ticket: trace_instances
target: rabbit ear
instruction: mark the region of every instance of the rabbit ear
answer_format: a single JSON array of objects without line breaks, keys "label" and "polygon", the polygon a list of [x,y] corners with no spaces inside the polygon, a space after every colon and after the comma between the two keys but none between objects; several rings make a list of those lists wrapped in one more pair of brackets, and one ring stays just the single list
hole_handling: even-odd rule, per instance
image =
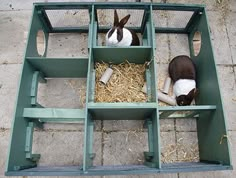
[{"label": "rabbit ear", "polygon": [[119,27],[123,28],[124,26],[128,21],[130,17],[130,14],[128,14],[128,15],[121,19],[120,24],[119,22]]},{"label": "rabbit ear", "polygon": [[189,92],[187,96],[189,99],[193,99],[194,98],[198,95],[199,91],[199,90],[195,88],[193,89]]},{"label": "rabbit ear", "polygon": [[112,25],[117,26],[119,25],[119,19],[116,9],[114,11],[114,24]]}]

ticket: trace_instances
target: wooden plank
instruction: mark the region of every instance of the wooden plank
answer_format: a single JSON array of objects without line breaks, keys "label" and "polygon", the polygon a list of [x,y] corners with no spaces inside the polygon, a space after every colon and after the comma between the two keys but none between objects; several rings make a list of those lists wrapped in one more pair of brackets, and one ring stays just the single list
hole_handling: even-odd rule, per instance
[{"label": "wooden plank", "polygon": [[159,106],[158,108],[160,112],[163,111],[197,111],[212,110],[216,110],[216,106],[214,105],[198,105],[200,106],[195,105],[193,106]]},{"label": "wooden plank", "polygon": [[100,47],[96,47],[93,49],[95,61],[100,62],[107,62],[107,63],[111,62],[114,64],[119,64],[127,60],[132,63],[140,64],[144,64],[145,62],[150,60],[151,52],[152,49],[151,46],[142,46],[122,47],[114,47],[102,46],[98,46]]},{"label": "wooden plank", "polygon": [[43,121],[44,122],[51,122],[56,121],[60,122],[69,121],[69,122],[74,121],[83,121],[85,117],[85,110],[83,109],[66,109],[48,108],[24,108],[23,116],[24,118],[35,119],[39,119]]},{"label": "wooden plank", "polygon": [[30,63],[32,65],[36,68],[36,70],[40,71],[48,78],[85,78],[87,77],[88,65],[88,58],[55,58],[35,57],[27,57],[27,59]]}]

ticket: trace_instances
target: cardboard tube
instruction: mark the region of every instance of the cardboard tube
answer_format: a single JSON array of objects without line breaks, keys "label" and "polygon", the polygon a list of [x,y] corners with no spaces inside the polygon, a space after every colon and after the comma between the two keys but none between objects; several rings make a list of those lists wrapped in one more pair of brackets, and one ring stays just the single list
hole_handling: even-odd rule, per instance
[{"label": "cardboard tube", "polygon": [[107,68],[103,75],[102,76],[99,81],[105,84],[107,83],[111,76],[113,72],[114,71],[110,68]]},{"label": "cardboard tube", "polygon": [[168,95],[161,93],[163,92],[158,91],[157,95],[158,93],[158,100],[162,101],[168,104],[173,106],[176,105],[176,100]]},{"label": "cardboard tube", "polygon": [[147,92],[147,88],[146,81],[143,86],[141,91],[146,94]]},{"label": "cardboard tube", "polygon": [[165,80],[164,85],[162,91],[163,93],[168,94],[171,82],[171,78],[169,77],[168,76]]}]

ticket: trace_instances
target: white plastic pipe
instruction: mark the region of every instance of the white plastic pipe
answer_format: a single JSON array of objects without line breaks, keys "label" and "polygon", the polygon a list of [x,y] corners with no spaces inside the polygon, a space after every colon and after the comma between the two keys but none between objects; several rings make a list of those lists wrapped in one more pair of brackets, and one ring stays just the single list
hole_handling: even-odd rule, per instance
[{"label": "white plastic pipe", "polygon": [[104,84],[106,84],[110,78],[113,72],[114,71],[110,68],[107,68],[103,75],[102,76],[99,81],[103,83]]},{"label": "white plastic pipe", "polygon": [[163,93],[168,94],[171,82],[171,78],[169,77],[168,76],[165,80],[162,90]]},{"label": "white plastic pipe", "polygon": [[176,100],[168,95],[161,93],[163,92],[158,91],[157,96],[158,94],[158,100],[159,100],[173,106],[177,105],[176,104]]},{"label": "white plastic pipe", "polygon": [[146,94],[147,92],[147,88],[146,81],[143,86],[141,91]]}]

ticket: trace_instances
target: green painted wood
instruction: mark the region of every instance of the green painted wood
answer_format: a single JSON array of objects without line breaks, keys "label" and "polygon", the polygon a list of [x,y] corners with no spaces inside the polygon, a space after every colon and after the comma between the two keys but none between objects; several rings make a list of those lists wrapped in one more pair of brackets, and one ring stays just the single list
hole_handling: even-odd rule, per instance
[{"label": "green painted wood", "polygon": [[51,33],[88,33],[90,28],[89,27],[87,24],[86,26],[74,27],[53,27],[51,31]]},{"label": "green painted wood", "polygon": [[28,127],[26,129],[26,137],[25,152],[26,158],[31,160],[35,162],[37,162],[40,158],[41,155],[39,154],[32,154],[32,150],[33,138],[34,125],[36,125],[32,122],[29,122]]},{"label": "green painted wood", "polygon": [[50,58],[32,57],[27,57],[27,59],[34,67],[37,70],[43,73],[46,78],[85,78],[87,77],[88,65],[88,59],[86,58]]},{"label": "green painted wood", "polygon": [[[142,25],[141,26],[141,27],[128,26],[130,25],[128,24],[127,24],[124,26],[128,29],[135,31],[137,33],[141,33],[142,35],[144,31],[141,29]],[[111,27],[112,26],[98,26],[97,32],[100,33],[107,33],[109,29],[110,31]],[[142,27],[145,28],[145,26]]]},{"label": "green painted wood", "polygon": [[45,11],[46,10],[41,10],[43,11],[37,11],[39,18],[44,28],[47,33],[51,33],[53,28],[52,27],[52,26],[48,17]]},{"label": "green painted wood", "polygon": [[[153,133],[152,126],[153,128],[152,120],[148,119],[147,121],[148,135],[148,142],[149,152],[153,153]],[[145,151],[144,154],[145,156]]]},{"label": "green painted wood", "polygon": [[[29,30],[28,39],[26,47],[25,57],[29,56],[34,57],[39,57],[39,55],[37,51],[36,43],[37,35],[38,31],[41,30],[44,32],[45,40],[45,44],[47,50],[48,42],[47,44],[49,34],[47,33],[48,29],[45,28],[45,27],[41,22],[37,11],[34,8],[31,21],[31,25]],[[43,56],[45,57],[47,52],[45,51],[44,55]]]},{"label": "green painted wood", "polygon": [[[143,34],[146,27],[147,21],[149,18],[150,14],[150,10],[145,10],[143,16],[141,24],[141,33]],[[127,28],[129,29],[128,26]]]},{"label": "green painted wood", "polygon": [[37,97],[38,87],[39,73],[38,71],[35,71],[33,75],[32,81],[31,92],[31,105],[34,105],[34,107],[37,103]]},{"label": "green painted wood", "polygon": [[197,111],[212,110],[216,110],[217,108],[217,106],[213,105],[193,105],[191,106],[160,106],[158,107],[159,111],[162,111],[160,112],[165,111]]},{"label": "green painted wood", "polygon": [[186,34],[187,33],[185,28],[177,28],[163,27],[155,27],[155,32],[158,33],[167,33],[182,34]]},{"label": "green painted wood", "polygon": [[150,61],[149,67],[151,78],[151,101],[154,102],[158,101],[157,96],[157,77],[156,79],[157,75],[156,62],[154,62],[154,58],[152,58],[151,63]]},{"label": "green painted wood", "polygon": [[94,56],[96,62],[101,62],[103,61],[108,63],[111,62],[115,64],[118,64],[126,61],[127,60],[132,63],[143,64],[147,61],[151,60],[150,59],[151,50],[151,46],[141,46],[123,47],[115,47],[117,48],[104,46],[102,47],[95,47],[93,48]]},{"label": "green painted wood", "polygon": [[198,4],[194,5],[188,4],[173,4],[169,3],[167,4],[159,3],[155,3],[141,2],[143,3],[135,2],[125,2],[127,3],[119,2],[108,2],[110,3],[104,2],[95,2],[91,3],[85,2],[60,2],[52,3],[54,2],[51,2],[47,3],[34,3],[34,4],[38,10],[45,9],[86,9],[93,5],[95,6],[95,9],[115,9],[113,8],[122,9],[148,9],[151,4],[154,10],[170,10],[189,11],[193,11],[198,9],[202,9],[206,6]]},{"label": "green painted wood", "polygon": [[150,12],[149,20],[150,30],[148,39],[149,37],[151,40],[152,38],[151,43],[152,48],[150,56],[151,60],[150,59],[149,64],[148,66],[150,70],[151,78],[151,93],[152,101],[158,102],[157,95],[157,68],[155,60],[156,58],[156,53],[155,55],[156,49],[156,42],[155,40],[156,38],[154,26],[153,19],[152,13],[153,15],[152,7],[151,5]]},{"label": "green painted wood", "polygon": [[16,103],[14,116],[12,124],[11,135],[11,139],[9,148],[7,164],[6,171],[12,171],[18,169],[34,167],[36,166],[36,162],[26,158],[25,154],[26,134],[26,130],[28,126],[28,122],[23,118],[23,112],[24,108],[31,107],[31,96],[30,96],[32,80],[33,76],[34,70],[30,64],[26,61],[24,61],[22,70],[21,79],[18,91],[17,101]]},{"label": "green painted wood", "polygon": [[164,118],[168,118],[169,116],[175,112],[176,111],[164,111],[166,112],[162,112],[159,117],[160,119]]},{"label": "green painted wood", "polygon": [[[227,135],[222,105],[213,54],[204,6],[198,5],[188,5],[149,3],[100,3],[96,2],[92,3],[85,2],[81,3],[76,2],[74,3],[69,2],[65,3],[49,3],[35,4],[26,50],[14,119],[6,171],[6,175],[20,175],[25,176],[48,175],[52,176],[85,175],[111,175],[182,172],[195,171],[223,170],[232,169],[229,150],[228,140],[221,136]],[[30,142],[31,136],[32,128],[29,128],[29,122],[34,122],[36,127],[42,127],[44,122],[55,122],[67,121],[77,120],[74,118],[67,118],[61,119],[61,117],[69,117],[67,111],[61,113],[56,112],[58,117],[50,118],[52,116],[56,116],[52,113],[43,115],[44,111],[48,111],[52,108],[31,108],[31,95],[36,95],[37,81],[33,78],[36,70],[45,76],[40,78],[49,77],[87,77],[88,80],[87,85],[86,106],[84,110],[84,123],[85,121],[84,138],[83,165],[79,165],[72,168],[70,166],[58,167],[47,167],[43,168],[37,167],[36,161],[39,159],[39,155],[24,151],[30,149]],[[203,48],[197,57],[192,56],[196,63],[198,72],[198,86],[200,93],[196,101],[198,106],[172,107],[162,107],[158,106],[156,93],[157,89],[157,68],[154,59],[156,58],[155,49],[155,32],[164,33],[189,33],[190,51],[192,51],[192,46],[191,41],[193,34],[196,30],[201,30],[203,37]],[[93,166],[93,160],[94,156],[93,149],[94,119],[114,119],[119,120],[123,119],[144,120],[147,118],[151,118],[148,126],[149,138],[149,153],[151,155],[146,162],[147,167],[143,165],[107,166]],[[127,59],[132,62],[140,64],[148,61],[147,72],[150,76],[147,80],[151,95],[150,103],[94,103],[94,92],[95,76],[94,63],[98,61],[120,63]],[[180,118],[191,117],[197,117],[197,123],[200,158],[205,163],[167,164],[161,164],[160,147],[160,136],[159,119],[169,112],[174,112],[168,117],[174,117],[178,111],[187,111],[187,114],[179,115]],[[144,10],[145,14],[143,18],[141,27],[132,27],[137,32],[143,32],[143,46],[122,48],[114,48],[103,46],[97,46],[97,32],[105,34],[108,27],[104,26],[97,28],[97,9],[116,9],[139,9]],[[88,45],[89,55],[87,59],[77,58],[51,58],[39,57],[36,48],[36,35],[39,30],[43,30],[45,34],[46,46],[47,48],[48,32],[84,32],[89,33]],[[55,9],[61,10],[72,9],[85,9],[89,10],[90,22],[88,26],[52,28],[44,10]],[[162,28],[154,26],[153,14],[152,10],[192,11],[194,14],[185,28]],[[28,115],[33,117],[24,118],[24,109],[29,109],[26,113],[35,109],[46,109],[42,112],[34,112]],[[41,106],[34,100],[35,107]],[[198,16],[196,12],[202,12]],[[37,119],[43,116],[40,120],[41,122]],[[163,115],[159,116],[160,111]]]},{"label": "green painted wood", "polygon": [[126,102],[110,103],[97,103],[89,102],[88,104],[88,108],[91,109],[102,109],[106,108],[113,109],[130,108],[131,109],[148,108],[146,109],[150,108],[155,109],[157,106],[158,105],[154,102],[150,103],[152,102],[144,103],[130,103]]},{"label": "green painted wood", "polygon": [[29,125],[26,129],[26,141],[25,148],[25,152],[31,152],[32,151],[32,147],[33,135],[34,123],[33,122],[29,122]]},{"label": "green painted wood", "polygon": [[83,109],[67,109],[49,108],[24,108],[23,117],[25,118],[34,119],[38,119],[43,122],[64,122],[68,121],[69,122],[76,121],[76,122],[80,121],[84,121],[85,117],[85,110]]},{"label": "green painted wood", "polygon": [[41,155],[39,154],[26,153],[26,157],[27,159],[31,159],[32,161],[36,162],[40,159]]},{"label": "green painted wood", "polygon": [[123,107],[123,108],[118,109],[110,108],[112,109],[106,108],[94,109],[90,109],[91,114],[94,116],[94,119],[99,120],[143,120],[147,117],[149,117],[153,110],[153,108],[127,108]]},{"label": "green painted wood", "polygon": [[87,173],[88,167],[89,169],[92,165],[93,167],[93,159],[91,159],[91,155],[93,152],[93,126],[94,128],[93,123],[93,119],[89,112],[87,110],[87,116],[85,122],[85,131],[84,150],[83,167],[83,171],[86,171]]},{"label": "green painted wood", "polygon": [[193,27],[194,27],[194,25],[198,20],[199,22],[199,19],[202,13],[202,11],[198,10],[194,11],[194,12],[192,16],[187,24],[185,28],[186,33],[190,33],[191,32]]},{"label": "green painted wood", "polygon": [[88,151],[89,157],[88,155],[89,162],[89,166],[90,168],[93,164],[93,159],[94,159],[96,154],[93,152],[93,144],[94,140],[93,137],[94,133],[93,135],[94,127],[94,122],[91,116],[90,115],[91,120],[89,120],[88,128],[89,136],[88,138],[89,144],[88,148],[87,148],[89,152]]},{"label": "green painted wood", "polygon": [[90,8],[90,14],[91,18],[90,25],[91,29],[89,31],[89,43],[88,41],[89,47],[89,55],[88,72],[87,77],[88,81],[87,84],[86,97],[85,116],[84,135],[84,140],[83,157],[83,161],[82,170],[87,173],[87,169],[92,166],[92,162],[91,157],[92,149],[93,137],[92,139],[93,133],[93,129],[91,126],[92,123],[93,125],[93,119],[89,112],[87,106],[88,108],[87,103],[92,100],[93,100],[93,96],[91,96],[93,93],[94,92],[91,86],[92,85],[94,85],[93,81],[94,83],[92,72],[94,69],[93,51],[91,50],[94,44],[93,43],[94,36],[95,34],[93,33],[94,27],[94,21],[95,21],[94,17],[95,13],[94,7],[93,5],[91,10]]},{"label": "green painted wood", "polygon": [[[112,166],[95,166],[89,170],[85,172],[84,172],[77,166],[72,166],[64,167],[66,166],[54,167],[42,167],[32,168],[27,170],[15,171],[11,171],[6,173],[7,176],[86,176],[109,175],[124,175],[147,174],[170,173],[187,172],[212,171],[221,170],[232,170],[232,166],[224,166],[220,164],[211,164],[201,163],[195,162],[197,163],[174,163],[164,164],[162,169],[159,169],[151,168],[141,165],[134,165],[118,166],[118,168],[114,170]],[[150,175],[146,175],[147,177]]]},{"label": "green painted wood", "polygon": [[157,3],[153,3],[152,5],[152,9],[155,10],[166,10],[181,11],[194,11],[199,10],[203,11],[205,7],[205,5],[197,4],[173,4],[169,3],[167,4]]},{"label": "green painted wood", "polygon": [[[199,116],[198,112],[194,111],[195,112],[191,112],[191,114],[185,113],[181,113],[183,112],[179,113],[177,112],[176,114],[176,112],[165,118],[166,117],[160,117],[160,119],[179,119],[177,118],[184,119],[193,119],[193,118],[197,119]],[[205,112],[209,112],[207,111],[201,111],[201,113]]]},{"label": "green painted wood", "polygon": [[[160,114],[160,119],[164,119],[181,118],[191,118],[195,117],[198,118],[200,114],[203,114],[211,112],[215,112],[216,110],[216,106],[212,105],[202,105],[198,106],[159,106],[159,111],[163,113]],[[182,113],[177,113],[180,112]],[[186,113],[183,113],[184,112]]]},{"label": "green painted wood", "polygon": [[152,123],[153,128],[152,126],[153,134],[153,142],[152,140],[153,147],[153,151],[154,155],[152,161],[153,164],[154,162],[154,167],[160,169],[161,167],[161,154],[160,137],[160,128],[159,119],[158,110],[155,110],[152,114],[152,121],[153,125]]},{"label": "green painted wood", "polygon": [[[228,139],[223,139],[222,143],[220,144],[223,137],[221,136],[227,135],[227,129],[225,121],[224,109],[223,109],[221,96],[219,86],[216,68],[214,58],[211,42],[210,34],[207,21],[206,12],[204,11],[199,20],[195,22],[195,26],[189,36],[191,56],[196,64],[197,68],[197,74],[199,93],[198,97],[196,99],[196,104],[207,105],[216,105],[216,111],[213,113],[200,114],[197,121],[198,139],[200,154],[200,160],[209,161],[216,161],[221,162],[225,165],[231,165],[230,149],[229,148]],[[201,48],[200,52],[198,56],[193,56],[193,50],[192,41],[195,31],[201,31]]]},{"label": "green painted wood", "polygon": [[194,111],[189,114],[185,114],[187,115],[183,117],[188,118],[199,117],[199,114],[202,113],[198,111]]},{"label": "green painted wood", "polygon": [[156,108],[156,103],[88,103],[88,108],[94,118],[94,119],[99,120],[143,120],[149,116]]}]

